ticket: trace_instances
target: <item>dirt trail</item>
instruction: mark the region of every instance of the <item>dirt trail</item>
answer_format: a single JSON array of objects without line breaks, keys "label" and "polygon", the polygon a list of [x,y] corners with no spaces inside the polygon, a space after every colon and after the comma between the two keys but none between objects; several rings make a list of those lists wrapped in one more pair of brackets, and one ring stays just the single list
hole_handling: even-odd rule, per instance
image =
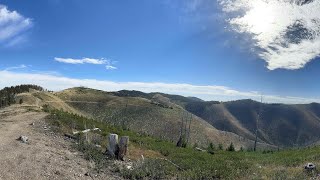
[{"label": "dirt trail", "polygon": [[[54,135],[50,135],[49,130],[46,130],[44,120],[47,114],[42,112],[32,112],[20,106],[12,106],[4,109],[0,109],[0,179],[10,180],[11,179],[83,179],[120,179],[112,174],[94,175],[89,171],[93,168],[93,164],[81,158],[80,154],[72,149],[69,142],[65,141],[62,137]],[[21,134],[29,137],[29,143],[25,144],[17,140]],[[88,171],[91,176],[84,176]],[[32,123],[36,123],[33,125],[29,125]]]}]

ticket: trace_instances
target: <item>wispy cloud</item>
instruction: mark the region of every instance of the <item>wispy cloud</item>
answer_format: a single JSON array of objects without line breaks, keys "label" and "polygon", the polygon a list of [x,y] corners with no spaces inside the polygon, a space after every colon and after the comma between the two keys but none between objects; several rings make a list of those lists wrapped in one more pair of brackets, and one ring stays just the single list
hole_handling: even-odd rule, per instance
[{"label": "wispy cloud", "polygon": [[4,72],[5,71],[10,71],[20,69],[24,69],[28,67],[27,65],[22,64],[18,66],[9,67],[5,68]]},{"label": "wispy cloud", "polygon": [[[258,92],[250,91],[246,92],[240,91],[224,86],[215,86],[213,85],[203,86],[188,84],[169,83],[153,82],[119,82],[103,80],[87,79],[79,79],[40,73],[21,73],[1,70],[0,73],[0,88],[7,86],[22,84],[28,84],[30,83],[39,85],[51,90],[62,90],[68,88],[79,86],[84,86],[97,89],[109,91],[116,91],[125,89],[128,90],[137,90],[147,92],[158,92],[160,91],[165,93],[178,94],[186,96],[195,96],[207,100],[215,100],[224,101],[251,98],[249,99],[260,100],[260,95]],[[320,99],[316,99],[296,97],[282,97],[274,95],[264,95],[264,102],[283,103],[301,103],[320,102]]]},{"label": "wispy cloud", "polygon": [[110,65],[106,65],[106,69],[109,70],[113,70],[117,69],[117,67]]},{"label": "wispy cloud", "polygon": [[32,27],[32,20],[23,16],[17,12],[15,11],[11,11],[5,6],[0,4],[0,44],[8,44],[13,45],[17,43],[22,38],[18,38],[27,30],[31,27]]},{"label": "wispy cloud", "polygon": [[103,59],[99,59],[87,58],[78,59],[68,58],[64,58],[54,57],[55,61],[63,63],[74,64],[97,64],[101,65],[102,64],[106,64],[107,60]]},{"label": "wispy cloud", "polygon": [[250,35],[253,43],[257,47],[255,51],[262,59],[266,61],[268,65],[268,69],[273,70],[278,68],[291,69],[298,69],[303,67],[308,63],[320,55],[320,1],[292,0],[218,0],[224,11],[228,16],[228,22],[234,31],[238,33]]},{"label": "wispy cloud", "polygon": [[63,58],[55,57],[54,60],[61,63],[74,64],[88,64],[103,65],[107,65],[105,66],[107,70],[114,70],[118,68],[113,65],[115,62],[111,60],[102,58],[101,59],[89,58],[83,58],[79,59],[71,58]]}]

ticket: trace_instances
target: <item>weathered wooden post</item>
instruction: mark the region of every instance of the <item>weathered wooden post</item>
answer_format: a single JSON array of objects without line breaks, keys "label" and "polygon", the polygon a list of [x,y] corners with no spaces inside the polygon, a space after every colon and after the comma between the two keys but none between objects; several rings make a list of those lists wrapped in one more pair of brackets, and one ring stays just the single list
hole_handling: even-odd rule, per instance
[{"label": "weathered wooden post", "polygon": [[122,136],[120,139],[119,144],[119,148],[118,159],[124,161],[124,159],[128,152],[129,138],[129,136]]},{"label": "weathered wooden post", "polygon": [[118,155],[118,135],[116,134],[109,134],[109,144],[107,148],[108,152],[110,156],[115,157]]}]

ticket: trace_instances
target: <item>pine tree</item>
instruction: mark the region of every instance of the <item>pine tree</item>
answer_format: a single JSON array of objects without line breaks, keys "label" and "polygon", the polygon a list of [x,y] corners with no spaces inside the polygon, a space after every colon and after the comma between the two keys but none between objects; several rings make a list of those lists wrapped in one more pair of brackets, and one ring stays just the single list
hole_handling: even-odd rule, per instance
[{"label": "pine tree", "polygon": [[227,151],[235,151],[235,148],[232,142],[231,143],[227,149]]}]

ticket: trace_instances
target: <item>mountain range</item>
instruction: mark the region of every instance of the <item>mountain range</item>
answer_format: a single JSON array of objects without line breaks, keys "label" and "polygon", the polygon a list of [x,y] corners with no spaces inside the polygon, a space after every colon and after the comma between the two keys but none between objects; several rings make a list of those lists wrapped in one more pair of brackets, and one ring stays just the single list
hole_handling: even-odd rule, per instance
[{"label": "mountain range", "polygon": [[182,120],[186,116],[192,116],[190,132],[190,144],[206,147],[209,143],[220,144],[226,146],[232,142],[236,147],[253,148],[255,136],[256,127],[258,127],[258,148],[264,149],[267,148],[307,146],[317,143],[320,137],[320,104],[315,103],[294,105],[284,104],[267,104],[258,102],[251,100],[240,100],[227,102],[211,101],[204,101],[195,97],[186,97],[178,95],[173,95],[161,93],[145,93],[138,91],[131,91],[125,90],[114,92],[108,92],[82,87],[76,87],[57,92],[35,91],[20,94],[15,98],[22,99],[27,104],[40,106],[47,105],[53,108],[60,109],[115,125],[153,136],[159,137],[173,142],[177,142],[181,133]]}]

